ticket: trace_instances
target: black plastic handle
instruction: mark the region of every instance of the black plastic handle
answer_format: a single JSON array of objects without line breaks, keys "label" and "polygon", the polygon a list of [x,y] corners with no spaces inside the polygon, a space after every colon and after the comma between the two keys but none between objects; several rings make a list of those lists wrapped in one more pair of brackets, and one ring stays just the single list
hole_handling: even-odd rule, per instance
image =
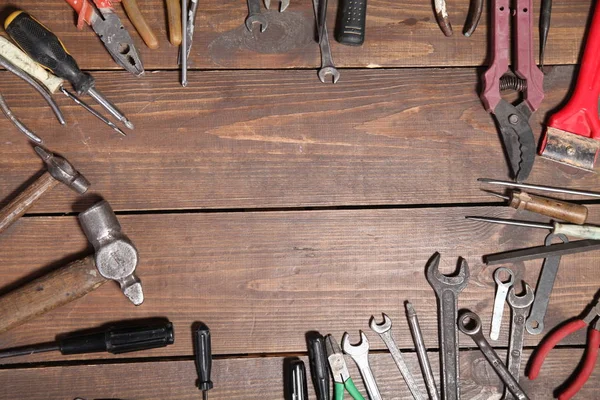
[{"label": "black plastic handle", "polygon": [[307,336],[308,352],[311,375],[317,400],[330,400],[330,380],[329,367],[325,347],[324,337],[320,334],[316,332],[312,332]]},{"label": "black plastic handle", "polygon": [[358,46],[363,44],[365,37],[366,18],[367,8],[367,0],[341,0],[340,7],[338,8],[338,12],[335,33],[335,39],[340,43],[346,45],[353,45]]},{"label": "black plastic handle", "polygon": [[213,383],[211,380],[212,356],[211,347],[211,335],[208,326],[202,323],[197,323],[194,332],[195,360],[198,377],[198,388],[203,391],[207,391],[213,388]]}]

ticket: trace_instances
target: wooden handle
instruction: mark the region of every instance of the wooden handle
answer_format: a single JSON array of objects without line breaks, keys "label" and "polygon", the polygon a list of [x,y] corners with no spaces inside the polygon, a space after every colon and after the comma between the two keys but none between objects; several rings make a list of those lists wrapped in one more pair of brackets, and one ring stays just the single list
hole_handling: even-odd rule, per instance
[{"label": "wooden handle", "polygon": [[31,319],[84,296],[108,281],[100,275],[95,265],[93,256],[89,256],[83,259],[75,261],[0,297],[0,333],[7,331]]},{"label": "wooden handle", "polygon": [[150,49],[155,49],[159,47],[158,39],[147,22],[144,18],[137,4],[136,0],[122,0],[122,3],[129,18],[131,22],[134,26],[146,44]]},{"label": "wooden handle", "polygon": [[548,216],[552,218],[574,223],[579,224],[585,223],[588,214],[588,210],[585,206],[554,199],[538,196],[523,192],[513,192],[510,206],[517,209],[522,209]]},{"label": "wooden handle", "polygon": [[168,17],[169,35],[169,40],[172,45],[176,46],[180,46],[182,41],[182,35],[181,12],[181,8],[179,0],[166,0],[167,13]]},{"label": "wooden handle", "polygon": [[1,210],[0,211],[0,234],[16,221],[19,218],[43,195],[57,185],[59,182],[47,172],[46,172],[37,179]]}]

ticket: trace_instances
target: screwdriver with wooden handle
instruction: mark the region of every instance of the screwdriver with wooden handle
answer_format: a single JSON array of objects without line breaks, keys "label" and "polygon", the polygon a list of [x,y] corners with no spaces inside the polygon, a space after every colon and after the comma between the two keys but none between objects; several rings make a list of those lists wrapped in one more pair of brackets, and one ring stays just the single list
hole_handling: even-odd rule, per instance
[{"label": "screwdriver with wooden handle", "polygon": [[562,234],[576,238],[600,240],[600,227],[596,226],[588,225],[562,224],[557,222],[547,223],[549,224],[526,221],[521,221],[506,219],[488,217],[470,216],[465,216],[466,219],[484,222],[509,225],[534,228],[551,230],[555,234]]}]

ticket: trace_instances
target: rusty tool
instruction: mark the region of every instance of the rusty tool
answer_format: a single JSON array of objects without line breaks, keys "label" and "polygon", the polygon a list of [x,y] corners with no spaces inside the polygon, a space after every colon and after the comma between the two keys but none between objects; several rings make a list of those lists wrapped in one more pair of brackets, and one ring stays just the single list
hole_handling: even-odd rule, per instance
[{"label": "rusty tool", "polygon": [[48,170],[45,172],[0,211],[0,234],[22,216],[29,209],[47,192],[60,183],[64,184],[71,189],[79,194],[85,193],[88,189],[90,185],[89,181],[82,175],[65,159],[50,152],[39,146],[35,146],[35,152],[42,158]]},{"label": "rusty tool", "polygon": [[598,117],[598,100],[600,93],[600,76],[597,72],[600,67],[600,5],[596,3],[594,14],[588,34],[582,61],[580,66],[579,75],[574,92],[567,104],[560,110],[550,117],[540,150],[541,157],[574,167],[593,172],[600,150],[600,121]]},{"label": "rusty tool", "polygon": [[[484,4],[484,0],[471,0],[467,18],[463,30],[463,36],[469,37],[473,34],[477,27],[482,14]],[[436,19],[439,26],[445,36],[452,36],[453,32],[452,26],[448,15],[446,0],[434,0],[434,7]]]},{"label": "rusty tool", "polygon": [[340,73],[336,68],[333,61],[328,33],[327,32],[326,22],[323,20],[323,27],[320,26],[319,15],[319,10],[322,2],[327,0],[312,0],[313,4],[313,9],[315,14],[315,18],[317,22],[318,38],[321,57],[321,66],[318,72],[319,80],[323,83],[328,82],[327,77],[330,76],[331,78],[330,82],[336,84],[340,77]]},{"label": "rusty tool", "polygon": [[159,45],[158,39],[150,26],[145,19],[140,9],[136,0],[116,0],[122,2],[123,6],[128,17],[135,28],[147,46],[151,49],[157,49]]},{"label": "rusty tool", "polygon": [[118,220],[109,204],[105,201],[101,201],[80,214],[79,221],[85,235],[94,248],[95,254],[70,263],[0,297],[0,332],[5,332],[31,319],[84,296],[110,280],[118,282],[124,295],[136,306],[142,304],[144,298],[141,284],[135,273],[138,262],[138,252],[134,245],[122,231]]},{"label": "rusty tool", "polygon": [[[532,0],[516,0],[515,8],[511,8],[511,0],[492,0],[491,64],[483,76],[483,90],[480,96],[485,109],[492,114],[499,129],[504,149],[510,169],[511,177],[517,181],[523,181],[527,179],[533,167],[535,158],[535,140],[529,121],[531,114],[538,109],[544,97],[543,84],[543,73],[537,66],[534,59],[532,29]],[[514,51],[515,59],[513,65],[514,75],[505,75],[509,70],[509,56],[511,44],[510,25],[511,14],[514,21]],[[523,93],[523,99],[512,104],[502,98],[501,91],[507,89],[517,90]]]},{"label": "rusty tool", "polygon": [[169,40],[172,45],[177,46],[181,45],[182,39],[182,35],[186,33],[182,31],[182,26],[181,21],[182,17],[182,13],[180,4],[178,0],[166,0],[167,16],[169,32]]}]

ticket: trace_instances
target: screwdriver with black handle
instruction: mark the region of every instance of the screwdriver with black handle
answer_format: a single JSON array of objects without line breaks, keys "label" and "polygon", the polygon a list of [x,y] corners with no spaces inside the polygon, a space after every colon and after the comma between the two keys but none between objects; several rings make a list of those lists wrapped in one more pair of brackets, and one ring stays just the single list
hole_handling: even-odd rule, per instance
[{"label": "screwdriver with black handle", "polygon": [[4,26],[6,31],[20,48],[38,63],[52,72],[57,76],[70,82],[79,95],[88,94],[128,128],[133,129],[133,125],[120,110],[100,93],[95,87],[95,79],[89,74],[82,71],[74,59],[68,52],[63,44],[56,35],[29,14],[21,10],[11,13],[5,21]]},{"label": "screwdriver with black handle", "polygon": [[330,380],[329,366],[325,346],[325,340],[323,336],[317,332],[308,332],[307,337],[308,352],[311,375],[317,400],[330,400]]},{"label": "screwdriver with black handle", "polygon": [[198,377],[197,386],[203,393],[203,400],[208,400],[208,391],[213,388],[213,383],[211,380],[212,358],[210,329],[203,323],[200,322],[195,324],[194,331],[194,347],[195,361]]},{"label": "screwdriver with black handle", "polygon": [[146,324],[135,326],[117,326],[103,331],[90,333],[68,335],[54,342],[18,347],[4,350],[0,350],[0,359],[4,358],[27,355],[45,352],[59,351],[64,355],[81,354],[99,352],[107,352],[113,354],[118,354],[163,347],[174,343],[174,330],[171,322],[161,322],[163,323]]}]

